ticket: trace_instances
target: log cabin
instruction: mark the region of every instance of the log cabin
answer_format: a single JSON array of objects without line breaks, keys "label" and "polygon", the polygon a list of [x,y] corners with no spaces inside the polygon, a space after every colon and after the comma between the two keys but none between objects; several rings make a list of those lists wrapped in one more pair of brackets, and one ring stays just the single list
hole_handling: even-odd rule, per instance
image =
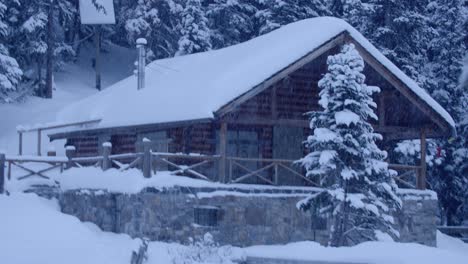
[{"label": "log cabin", "polygon": [[[420,139],[424,147],[426,138],[449,137],[454,133],[454,121],[447,112],[420,87],[377,50],[369,41],[350,25],[337,18],[323,17],[304,20],[287,25],[252,40],[222,49],[154,61],[146,66],[145,88],[137,91],[137,77],[130,76],[101,92],[68,107],[59,114],[59,121],[101,120],[96,126],[83,129],[75,129],[49,135],[50,140],[66,139],[66,144],[75,146],[78,156],[98,156],[103,142],[112,142],[112,154],[136,152],[140,150],[142,138],[151,139],[153,152],[194,153],[220,156],[218,163],[210,169],[204,168],[211,179],[225,182],[232,179],[232,169],[254,172],[272,160],[297,160],[304,155],[303,142],[310,133],[307,111],[320,111],[318,82],[327,70],[327,56],[337,53],[344,43],[353,43],[365,61],[366,84],[381,87],[381,92],[373,98],[378,105],[377,110],[379,120],[373,123],[374,129],[383,135],[385,141],[409,139]],[[276,183],[291,185],[307,184],[303,178],[290,176],[298,169],[282,168]],[[236,169],[226,162],[229,157],[238,157]],[[425,176],[424,154],[417,169]],[[265,169],[264,181],[272,178]],[[263,181],[258,178],[253,181]]]}]

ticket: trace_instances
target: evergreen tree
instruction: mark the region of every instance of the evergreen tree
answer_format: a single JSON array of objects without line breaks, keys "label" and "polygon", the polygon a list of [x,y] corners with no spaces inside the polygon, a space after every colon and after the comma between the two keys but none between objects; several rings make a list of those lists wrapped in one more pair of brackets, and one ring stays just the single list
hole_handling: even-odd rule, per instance
[{"label": "evergreen tree", "polygon": [[442,162],[431,168],[429,181],[432,187],[439,195],[439,199],[445,217],[444,222],[450,225],[460,224],[463,217],[461,208],[464,202],[468,178],[464,168],[468,162],[468,153],[466,149],[466,125],[464,119],[466,112],[468,97],[467,89],[458,83],[462,67],[463,56],[466,49],[465,37],[466,33],[466,13],[463,8],[464,0],[437,0],[430,3],[427,8],[434,34],[429,44],[428,54],[430,63],[427,64],[430,80],[426,86],[432,95],[451,115],[455,120],[457,124],[456,128],[458,136],[450,140],[438,140],[437,144],[444,150]]},{"label": "evergreen tree", "polygon": [[325,190],[311,197],[303,204],[304,208],[313,207],[323,214],[332,215],[332,224],[330,242],[330,246],[339,246],[352,245],[365,240],[375,240],[379,231],[386,233],[393,237],[398,236],[398,232],[393,229],[393,222],[392,211],[400,208],[401,202],[395,193],[396,187],[392,177],[394,172],[388,169],[388,164],[384,161],[387,153],[379,149],[375,142],[381,139],[381,135],[374,132],[368,119],[377,119],[373,109],[377,105],[373,102],[372,94],[379,91],[379,88],[365,85],[365,77],[362,73],[364,66],[364,62],[352,44],[344,45],[339,54],[327,57],[328,73],[319,81],[320,93],[320,104],[324,110],[320,112],[310,112],[311,119],[310,126],[313,131],[312,135],[307,138],[306,145],[311,152],[300,161],[306,169],[308,177],[321,177],[321,183]]},{"label": "evergreen tree", "polygon": [[396,64],[400,68],[410,77],[420,84],[424,84],[425,78],[422,74],[423,68],[427,62],[426,57],[427,45],[431,32],[425,10],[428,0],[414,1],[374,0],[370,0],[366,3],[367,7],[368,25],[359,30],[365,30],[363,34],[372,40],[383,54]]},{"label": "evergreen tree", "polygon": [[147,38],[149,51],[147,54],[149,60],[171,57],[178,51],[178,41],[181,35],[180,30],[180,14],[182,10],[182,6],[177,1],[169,0],[145,0],[131,1],[123,2],[120,8],[118,32],[125,32],[122,35],[126,36],[126,46],[134,47],[136,38],[142,37]]},{"label": "evergreen tree", "polygon": [[181,30],[180,29],[182,35],[178,42],[179,49],[176,55],[182,55],[189,54],[206,51],[211,49],[210,30],[207,25],[209,20],[206,17],[201,5],[200,0],[189,0],[185,3],[185,7],[181,14],[182,17]]},{"label": "evergreen tree", "polygon": [[11,32],[9,21],[15,18],[10,16],[9,17],[7,5],[13,6],[14,3],[7,1],[3,2],[3,0],[0,4],[0,101],[7,102],[11,101],[9,94],[14,91],[15,91],[18,84],[22,75],[22,72],[16,60],[9,55],[9,51],[6,40],[10,38]]},{"label": "evergreen tree", "polygon": [[255,30],[256,25],[255,21],[255,17],[258,11],[258,7],[250,0],[214,0],[214,3],[208,5],[207,12],[207,17],[209,20],[209,26],[211,30],[211,34],[212,44],[215,49],[232,45],[249,40],[256,35]]},{"label": "evergreen tree", "polygon": [[331,14],[326,7],[325,1],[321,0],[312,0],[314,1],[306,0],[258,0],[258,2],[261,7],[261,11],[257,13],[256,17],[260,24],[259,35],[264,34],[276,29],[284,25],[301,20],[313,17],[328,15]]}]

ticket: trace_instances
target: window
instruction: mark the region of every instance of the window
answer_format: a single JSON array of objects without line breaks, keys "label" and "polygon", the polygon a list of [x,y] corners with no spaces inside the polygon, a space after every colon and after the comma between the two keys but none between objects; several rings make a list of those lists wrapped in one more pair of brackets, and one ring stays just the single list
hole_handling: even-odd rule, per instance
[{"label": "window", "polygon": [[194,208],[194,222],[199,225],[204,226],[217,226],[218,224],[218,218],[220,210],[220,208],[212,206],[200,206]]}]

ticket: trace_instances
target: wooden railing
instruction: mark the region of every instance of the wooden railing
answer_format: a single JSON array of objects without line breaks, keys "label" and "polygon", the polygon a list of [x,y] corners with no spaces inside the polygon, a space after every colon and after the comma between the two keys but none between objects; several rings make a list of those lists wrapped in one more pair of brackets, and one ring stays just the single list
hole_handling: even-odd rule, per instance
[{"label": "wooden railing", "polygon": [[[6,156],[0,153],[0,193],[3,192],[4,179],[11,179],[12,167],[17,167],[26,173],[16,178],[20,180],[35,176],[50,180],[48,173],[54,170],[63,170],[75,167],[92,166],[101,167],[103,171],[113,167],[123,171],[132,168],[140,168],[144,176],[149,178],[158,170],[157,166],[162,164],[168,167],[164,170],[170,170],[172,175],[189,175],[201,179],[209,181],[217,180],[228,183],[249,183],[279,185],[306,185],[320,187],[320,179],[312,179],[305,176],[305,172],[295,160],[283,159],[232,157],[224,157],[217,155],[209,155],[155,152],[150,151],[151,141],[144,139],[143,144],[143,152],[111,155],[112,147],[111,143],[104,143],[102,147],[102,155],[93,157],[75,157],[75,147],[71,146],[66,147],[66,157],[13,156]],[[394,164],[390,164],[389,168],[402,172],[395,179],[401,187],[412,188],[420,188],[422,179],[419,166]],[[40,169],[28,167],[26,163],[44,163],[49,165]],[[217,179],[221,172],[220,168],[224,168],[224,175],[228,175],[226,179]],[[223,160],[226,166],[219,166]],[[411,180],[416,181],[414,185]]]},{"label": "wooden railing", "polygon": [[421,171],[421,166],[412,165],[396,164],[389,164],[389,168],[398,171],[398,175],[394,178],[397,183],[400,187],[418,189],[425,189],[425,180],[422,176]]},{"label": "wooden railing", "polygon": [[[319,184],[304,176],[299,165],[296,162],[296,160],[282,159],[269,159],[253,158],[231,157],[227,157],[226,159],[228,166],[228,183],[244,183],[250,179],[257,178],[263,183],[274,185],[280,185],[279,171],[281,170],[285,171],[288,175],[295,177],[307,185],[319,187]],[[243,172],[238,175],[234,173],[235,168]],[[247,164],[254,164],[253,168]]]}]

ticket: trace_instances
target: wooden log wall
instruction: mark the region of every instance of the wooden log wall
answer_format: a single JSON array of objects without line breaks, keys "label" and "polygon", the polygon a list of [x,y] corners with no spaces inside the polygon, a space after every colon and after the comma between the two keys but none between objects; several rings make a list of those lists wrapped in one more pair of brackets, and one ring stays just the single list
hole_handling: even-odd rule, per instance
[{"label": "wooden log wall", "polygon": [[96,136],[89,136],[87,137],[83,137],[69,138],[67,141],[66,145],[70,145],[75,146],[76,150],[76,156],[79,157],[97,156],[99,152],[98,151],[98,137]]}]

